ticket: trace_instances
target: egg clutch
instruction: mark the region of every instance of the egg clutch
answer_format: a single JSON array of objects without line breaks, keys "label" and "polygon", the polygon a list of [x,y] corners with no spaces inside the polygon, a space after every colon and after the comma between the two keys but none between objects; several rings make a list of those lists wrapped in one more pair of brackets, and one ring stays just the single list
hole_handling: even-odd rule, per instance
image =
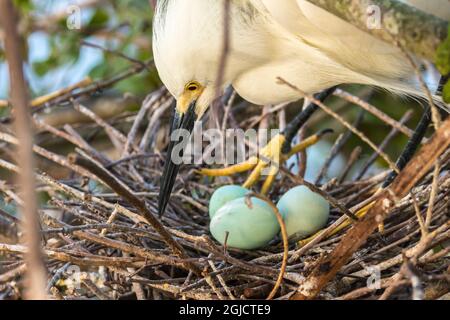
[{"label": "egg clutch", "polygon": [[[226,243],[228,247],[246,250],[255,250],[265,246],[279,234],[281,228],[277,220],[273,207],[265,201],[255,197],[251,197],[251,191],[243,187],[235,185],[228,185],[217,189],[210,198],[209,213],[211,219],[210,228],[211,233],[216,240],[222,244]],[[282,216],[290,239],[301,239],[313,234],[323,228],[327,223],[330,213],[330,206],[327,200],[304,186],[297,186],[283,195],[276,206]]]}]

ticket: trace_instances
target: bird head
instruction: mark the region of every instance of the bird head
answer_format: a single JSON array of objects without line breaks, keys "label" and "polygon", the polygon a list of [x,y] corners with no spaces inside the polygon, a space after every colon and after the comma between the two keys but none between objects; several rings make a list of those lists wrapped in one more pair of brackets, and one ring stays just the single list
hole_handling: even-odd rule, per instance
[{"label": "bird head", "polygon": [[[222,84],[218,88],[217,81],[220,62],[222,53],[223,41],[219,34],[223,34],[223,25],[220,18],[222,14],[220,1],[203,0],[190,1],[182,0],[162,0],[158,2],[153,24],[153,52],[155,63],[161,80],[177,101],[171,130],[186,130],[192,133],[196,121],[202,117],[210,105],[230,82],[229,67],[223,77]],[[178,142],[171,140],[168,150],[168,155],[161,182],[158,211],[160,215],[164,213],[180,167],[172,161],[172,153]]]}]

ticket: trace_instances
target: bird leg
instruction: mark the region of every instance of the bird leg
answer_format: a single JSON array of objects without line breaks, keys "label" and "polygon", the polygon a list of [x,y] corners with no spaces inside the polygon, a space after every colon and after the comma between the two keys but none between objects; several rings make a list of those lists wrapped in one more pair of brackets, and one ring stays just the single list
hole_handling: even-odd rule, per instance
[{"label": "bird leg", "polygon": [[[288,159],[293,155],[303,151],[307,148],[315,144],[326,134],[331,130],[325,130],[306,139],[298,145],[291,146],[293,139],[301,128],[319,108],[316,104],[311,103],[289,123],[284,131],[273,138],[261,151],[258,157],[252,157],[248,160],[239,164],[220,169],[203,169],[199,171],[201,174],[212,177],[227,176],[252,170],[251,174],[243,185],[245,188],[250,188],[256,184],[263,173],[263,170],[269,170],[261,191],[263,195],[268,193],[275,180],[278,173],[280,164]],[[317,100],[323,102],[335,91],[336,86],[320,93],[315,96]]]}]

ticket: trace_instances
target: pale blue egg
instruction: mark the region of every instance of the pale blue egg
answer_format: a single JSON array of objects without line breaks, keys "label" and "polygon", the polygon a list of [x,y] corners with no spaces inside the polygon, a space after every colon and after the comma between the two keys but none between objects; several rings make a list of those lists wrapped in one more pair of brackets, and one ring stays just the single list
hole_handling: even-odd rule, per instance
[{"label": "pale blue egg", "polygon": [[277,207],[282,215],[287,229],[288,237],[303,238],[313,234],[326,226],[330,213],[330,206],[328,201],[320,195],[311,191],[310,189],[305,186],[299,186],[290,190],[282,196],[277,205]]},{"label": "pale blue egg", "polygon": [[[246,250],[252,250],[264,247],[279,233],[280,227],[273,209],[269,204],[262,200],[255,198],[248,199],[244,197],[229,202],[217,211],[210,224],[210,229],[211,233],[216,240],[222,244],[226,242],[228,247]],[[227,232],[229,237],[226,238]],[[249,207],[249,201],[251,204]]]},{"label": "pale blue egg", "polygon": [[219,188],[214,192],[210,200],[209,207],[209,214],[211,218],[213,217],[220,208],[230,201],[241,198],[247,195],[251,191],[241,186],[235,185],[228,185]]}]

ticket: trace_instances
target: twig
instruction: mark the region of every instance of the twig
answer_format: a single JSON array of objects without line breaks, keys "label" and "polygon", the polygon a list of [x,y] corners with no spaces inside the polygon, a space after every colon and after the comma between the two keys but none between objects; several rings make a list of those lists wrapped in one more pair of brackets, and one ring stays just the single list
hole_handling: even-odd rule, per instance
[{"label": "twig", "polygon": [[304,185],[309,188],[312,192],[316,193],[325,198],[334,208],[338,209],[341,213],[345,215],[349,218],[354,221],[358,221],[358,218],[347,208],[337,200],[329,194],[315,185],[311,183],[310,183],[302,178],[294,175],[284,168],[281,168],[284,174],[288,175],[291,178],[295,181],[296,181],[300,184]]},{"label": "twig", "polygon": [[[374,152],[362,167],[355,179],[357,181],[363,178],[367,171],[380,155],[376,152]],[[385,149],[392,140],[398,133],[398,128],[393,128],[380,145],[379,148],[384,151]],[[413,111],[409,110],[404,115],[400,121],[399,124],[403,125],[407,123],[411,118],[413,113]]]},{"label": "twig", "polygon": [[[370,34],[386,42],[393,43],[393,32],[395,32],[395,38],[400,40],[408,51],[431,61],[435,61],[435,56],[439,45],[446,39],[447,33],[447,22],[433,15],[420,11],[401,1],[385,0],[371,0],[362,2],[351,0],[306,0],[312,3],[348,22],[361,30]],[[390,18],[381,19],[381,24],[380,28],[368,28],[367,18],[367,8],[371,6],[379,8],[382,14]]]},{"label": "twig", "polygon": [[[86,77],[86,78],[74,84],[67,87],[45,95],[36,98],[31,101],[31,107],[37,107],[45,104],[50,102],[55,99],[64,95],[70,94],[72,92],[77,89],[83,88],[88,86],[92,84],[93,82],[91,78],[90,77]],[[7,101],[0,101],[0,108],[9,106],[9,102]]]},{"label": "twig", "polygon": [[[60,165],[80,174],[81,176],[85,176],[95,180],[95,176],[88,171],[83,168],[78,166],[74,166],[69,163],[65,157],[56,154],[36,145],[32,145],[32,151]],[[19,146],[20,145],[20,141],[14,137],[6,133],[0,132],[0,140]]]},{"label": "twig", "polygon": [[130,146],[135,143],[136,136],[138,132],[140,126],[144,118],[147,113],[153,106],[157,101],[163,97],[166,92],[166,88],[162,88],[157,91],[146,98],[143,105],[138,113],[131,129],[128,134],[128,135],[122,155],[122,157],[129,156]]},{"label": "twig", "polygon": [[1,275],[0,276],[0,284],[8,282],[21,276],[27,271],[27,267],[26,264],[22,264],[16,268],[5,273]]},{"label": "twig", "polygon": [[286,226],[282,216],[280,212],[270,199],[258,194],[253,193],[249,195],[249,199],[253,196],[260,199],[264,201],[271,206],[276,216],[276,218],[280,226],[281,230],[281,234],[283,242],[283,256],[282,263],[279,276],[278,277],[274,287],[267,298],[267,300],[272,300],[277,293],[281,285],[287,267],[289,250],[289,243]]},{"label": "twig", "polygon": [[104,128],[112,143],[113,143],[117,150],[123,150],[125,144],[127,140],[125,136],[120,132],[105,121],[99,117],[93,112],[79,103],[78,101],[72,99],[72,103],[75,109],[88,117],[97,123],[100,127]]},{"label": "twig", "polygon": [[[148,209],[145,203],[135,196],[131,190],[119,180],[109,172],[98,164],[91,160],[72,154],[71,159],[72,162],[81,166],[93,173],[120,195],[129,201],[134,207],[140,211],[149,223],[162,237],[166,243],[172,250],[177,255],[181,258],[187,258],[187,256],[183,249],[173,238],[165,228]],[[186,263],[186,267],[197,274],[202,274],[198,267],[191,263]]]},{"label": "twig", "polygon": [[324,111],[332,116],[344,125],[348,129],[358,136],[361,140],[365,142],[383,158],[393,171],[398,172],[397,166],[392,162],[387,154],[380,150],[378,146],[374,144],[371,140],[367,138],[367,136],[355,128],[340,116],[311,95],[307,94],[299,89],[299,88],[288,82],[280,77],[277,77],[280,83],[288,86],[313,102],[317,105]]},{"label": "twig", "polygon": [[333,94],[336,96],[341,98],[351,103],[355,104],[359,106],[393,128],[407,136],[409,138],[413,137],[414,131],[405,126],[405,121],[401,121],[399,122],[393,119],[379,109],[358,97],[355,96],[343,90],[338,88]]},{"label": "twig", "polygon": [[346,179],[352,168],[359,159],[361,155],[362,151],[362,147],[358,146],[352,152],[348,160],[348,162],[344,170],[341,174],[339,178],[338,177],[338,182],[341,183]]},{"label": "twig", "polygon": [[425,224],[425,228],[428,232],[432,219],[433,210],[435,205],[436,198],[439,191],[439,186],[438,182],[441,168],[439,160],[437,160],[435,166],[435,168],[433,174],[433,178],[432,185],[428,207],[426,215]]}]

